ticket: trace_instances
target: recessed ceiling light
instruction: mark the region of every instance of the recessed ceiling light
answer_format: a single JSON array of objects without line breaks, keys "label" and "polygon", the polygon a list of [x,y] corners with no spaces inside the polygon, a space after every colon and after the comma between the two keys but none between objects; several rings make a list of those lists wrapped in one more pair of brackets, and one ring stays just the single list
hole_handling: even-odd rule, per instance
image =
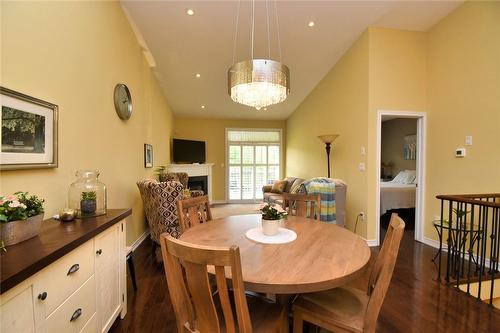
[{"label": "recessed ceiling light", "polygon": [[315,23],[314,21],[310,21],[308,24],[308,27],[312,27],[316,24]]},{"label": "recessed ceiling light", "polygon": [[195,74],[196,78],[200,78],[201,76],[201,74],[199,73],[197,73]]},{"label": "recessed ceiling light", "polygon": [[205,109],[205,105],[201,105],[201,109]]},{"label": "recessed ceiling light", "polygon": [[194,15],[194,10],[192,9],[187,9],[186,12],[187,15],[192,16]]},{"label": "recessed ceiling light", "polygon": [[264,107],[263,110],[266,111],[267,111],[267,107]]}]

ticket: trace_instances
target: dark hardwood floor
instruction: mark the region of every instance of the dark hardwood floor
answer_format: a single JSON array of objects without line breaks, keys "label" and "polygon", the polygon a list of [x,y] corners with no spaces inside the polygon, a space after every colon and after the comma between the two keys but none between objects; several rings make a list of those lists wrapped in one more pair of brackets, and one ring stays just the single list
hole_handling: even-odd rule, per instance
[{"label": "dark hardwood floor", "polygon": [[[453,289],[435,282],[436,270],[431,260],[435,252],[435,248],[413,241],[413,231],[407,231],[403,240],[392,280],[378,320],[377,332],[429,332],[433,333],[446,332],[500,332],[500,311],[490,307],[486,304]],[[151,241],[147,240],[134,252],[138,289],[135,293],[129,279],[128,284],[128,313],[124,320],[117,319],[109,332],[175,332],[175,318],[170,302],[162,264],[157,262],[151,257]],[[365,288],[367,276],[352,284]],[[372,262],[378,250],[373,248]]]}]

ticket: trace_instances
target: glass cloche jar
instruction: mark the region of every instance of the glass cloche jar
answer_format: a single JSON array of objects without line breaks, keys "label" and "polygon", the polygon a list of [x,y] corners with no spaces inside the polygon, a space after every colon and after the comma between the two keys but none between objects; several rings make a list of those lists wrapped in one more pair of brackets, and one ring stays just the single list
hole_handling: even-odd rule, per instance
[{"label": "glass cloche jar", "polygon": [[106,213],[107,201],[106,186],[98,180],[99,172],[98,170],[80,170],[76,172],[77,180],[70,185],[68,193],[68,202],[69,208],[75,209],[77,212],[77,217],[83,218],[88,217],[92,217],[105,214]]}]

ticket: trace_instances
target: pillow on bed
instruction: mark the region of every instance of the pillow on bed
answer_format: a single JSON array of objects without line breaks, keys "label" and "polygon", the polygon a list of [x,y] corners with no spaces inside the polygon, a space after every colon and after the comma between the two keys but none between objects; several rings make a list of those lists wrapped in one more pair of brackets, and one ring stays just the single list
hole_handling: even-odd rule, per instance
[{"label": "pillow on bed", "polygon": [[410,179],[412,180],[407,184],[415,184],[416,180],[416,170],[406,170],[404,171],[408,172],[409,178]]},{"label": "pillow on bed", "polygon": [[415,170],[406,170],[398,173],[398,174],[392,181],[393,183],[404,184],[410,184],[414,181],[416,177],[416,173]]}]

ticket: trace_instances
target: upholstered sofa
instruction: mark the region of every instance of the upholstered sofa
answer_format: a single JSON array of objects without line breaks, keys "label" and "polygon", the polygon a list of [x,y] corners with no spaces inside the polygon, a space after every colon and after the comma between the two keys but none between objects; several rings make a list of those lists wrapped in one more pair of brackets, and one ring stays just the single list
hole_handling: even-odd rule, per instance
[{"label": "upholstered sofa", "polygon": [[288,177],[283,180],[287,182],[284,191],[281,193],[273,193],[272,190],[273,185],[264,185],[262,189],[263,193],[263,201],[272,203],[275,202],[279,203],[283,203],[283,193],[292,193],[292,189],[294,190],[298,190],[298,188],[305,180],[301,178],[292,177]]},{"label": "upholstered sofa", "polygon": [[[343,181],[339,179],[333,179],[335,186],[335,195],[336,217],[336,224],[340,226],[345,226],[345,208],[346,204],[347,184]],[[292,177],[288,177],[284,179],[287,183],[287,184],[283,192],[292,193],[300,193],[304,191],[304,187],[299,186],[306,180],[299,178]],[[273,202],[283,204],[283,193],[271,193],[272,185],[265,185],[262,189],[265,202]]]}]

